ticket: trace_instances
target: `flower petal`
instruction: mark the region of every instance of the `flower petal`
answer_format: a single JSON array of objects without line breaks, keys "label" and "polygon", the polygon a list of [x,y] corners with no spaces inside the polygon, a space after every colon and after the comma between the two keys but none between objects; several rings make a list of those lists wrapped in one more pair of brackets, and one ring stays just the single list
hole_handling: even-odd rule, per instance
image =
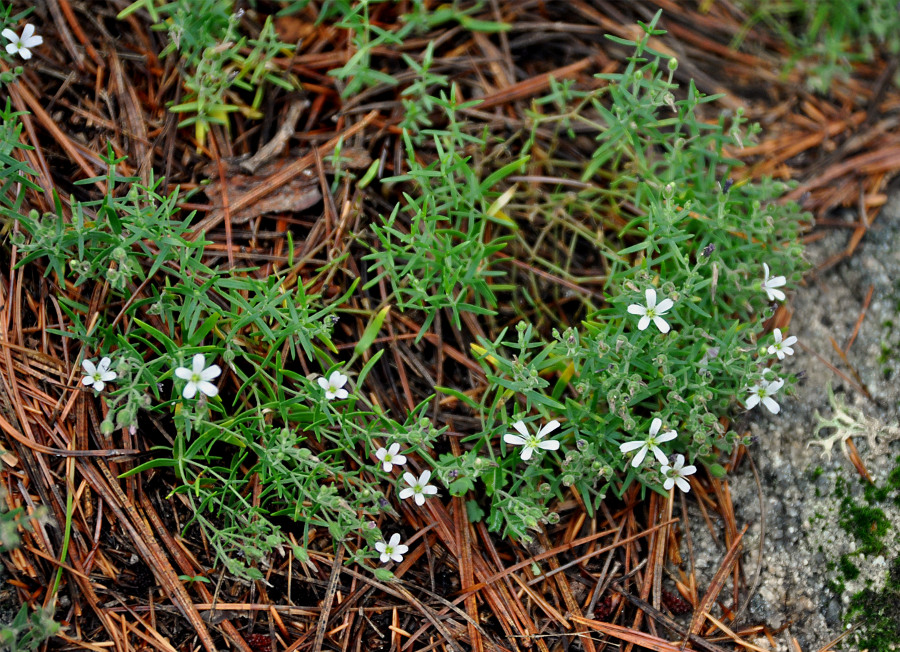
[{"label": "flower petal", "polygon": [[334,396],[340,400],[342,400],[348,398],[349,394],[347,390],[342,388],[338,388],[334,394]]},{"label": "flower petal", "polygon": [[780,407],[778,403],[770,397],[767,396],[761,399],[763,404],[773,415],[779,413]]},{"label": "flower petal", "polygon": [[551,440],[543,441],[538,443],[538,448],[545,450],[558,450],[560,447],[560,442],[556,440],[550,439]]},{"label": "flower petal", "polygon": [[411,472],[406,472],[403,474],[403,478],[406,483],[412,487],[417,483],[417,478]]},{"label": "flower petal", "polygon": [[631,314],[638,315],[645,315],[647,311],[647,307],[637,304],[632,304],[627,307],[627,312]]},{"label": "flower petal", "polygon": [[418,481],[423,486],[427,484],[432,474],[431,470],[425,469],[421,474]]},{"label": "flower petal", "polygon": [[387,563],[389,562],[391,558],[386,552],[382,551],[379,558],[382,563]]},{"label": "flower petal", "polygon": [[668,458],[662,450],[657,446],[651,446],[650,449],[659,463],[662,464],[668,462]]},{"label": "flower petal", "polygon": [[779,328],[775,328],[773,331],[773,336],[776,343],[780,343],[781,342],[783,338],[781,330]]},{"label": "flower petal", "polygon": [[528,461],[531,457],[534,451],[534,447],[530,446],[525,446],[521,452],[521,459],[524,461]]},{"label": "flower petal", "polygon": [[659,316],[654,318],[654,322],[658,329],[664,334],[668,333],[670,330],[670,326],[666,320]]},{"label": "flower petal", "polygon": [[790,336],[783,341],[783,347],[786,351],[788,346],[789,347],[796,343],[797,343],[798,339],[796,336]]},{"label": "flower petal", "polygon": [[386,551],[387,545],[385,542],[382,541],[374,543],[375,550],[383,553]]},{"label": "flower petal", "polygon": [[552,421],[543,426],[539,431],[536,436],[537,439],[540,439],[559,428],[560,422],[556,420],[552,420]]},{"label": "flower petal", "polygon": [[183,367],[177,367],[174,372],[175,376],[181,379],[185,380],[189,380],[192,376],[192,372],[190,369]]},{"label": "flower petal", "polygon": [[527,438],[529,435],[528,431],[523,421],[519,420],[512,424],[512,427],[524,437]]},{"label": "flower petal", "polygon": [[655,289],[649,288],[645,290],[645,295],[648,309],[654,308],[656,304],[656,298],[657,298]]},{"label": "flower petal", "polygon": [[666,491],[667,491],[671,490],[675,483],[675,479],[670,477],[664,481],[664,485],[663,486]]},{"label": "flower petal", "polygon": [[93,385],[93,389],[99,392],[103,391],[105,384],[102,380],[97,380]]},{"label": "flower petal", "polygon": [[632,462],[632,467],[636,468],[641,465],[646,456],[648,446],[645,442],[637,454],[634,458]]},{"label": "flower petal", "polygon": [[438,490],[436,489],[438,488],[433,485],[428,485],[423,487],[422,493],[426,495],[432,495],[437,494]]},{"label": "flower petal", "polygon": [[33,24],[28,23],[24,27],[22,33],[21,40],[25,41],[31,37],[35,33],[35,28]]},{"label": "flower petal", "polygon": [[384,459],[388,453],[388,451],[384,448],[382,447],[377,450],[376,449],[375,455],[378,460],[384,460]]},{"label": "flower petal", "polygon": [[209,397],[215,397],[218,393],[218,388],[213,384],[207,381],[200,381],[197,386],[201,392]]},{"label": "flower petal", "polygon": [[400,543],[401,539],[401,537],[399,533],[394,533],[391,537],[389,541],[389,545],[392,547],[396,548]]},{"label": "flower petal", "polygon": [[84,375],[82,379],[82,383],[85,385],[90,385],[94,383],[95,382],[93,376],[94,375]]},{"label": "flower petal", "polygon": [[674,302],[670,299],[666,298],[657,305],[656,309],[656,313],[661,314],[665,313],[669,310],[674,306]]},{"label": "flower petal", "polygon": [[197,384],[192,382],[188,382],[185,386],[183,390],[182,396],[186,399],[192,399],[196,395],[197,389]]},{"label": "flower petal", "polygon": [[82,361],[82,367],[86,374],[91,375],[95,374],[98,370],[92,361],[86,359]]},{"label": "flower petal", "polygon": [[401,490],[398,495],[401,500],[407,499],[415,494],[414,490],[410,487]]},{"label": "flower petal", "polygon": [[12,29],[7,28],[1,31],[0,34],[1,35],[8,40],[14,42],[18,40],[18,36]]},{"label": "flower petal", "polygon": [[661,427],[662,423],[661,419],[657,417],[652,420],[651,425],[649,429],[649,434],[651,437],[656,435],[659,431]]},{"label": "flower petal", "polygon": [[690,486],[689,482],[685,479],[680,477],[676,479],[675,478],[675,482],[682,491],[686,493],[690,493]]},{"label": "flower petal", "polygon": [[643,331],[647,329],[649,325],[651,320],[648,316],[644,315],[639,321],[638,326],[639,331]]},{"label": "flower petal", "polygon": [[764,278],[767,283],[768,280],[770,271],[768,266],[767,263],[763,263],[764,271]]},{"label": "flower petal", "polygon": [[767,387],[767,392],[771,394],[775,393],[781,389],[784,384],[784,380],[779,378],[771,382]]},{"label": "flower petal", "polygon": [[204,354],[197,353],[193,356],[192,361],[192,368],[194,372],[202,377],[202,373],[204,370],[206,365],[205,362],[205,358]]},{"label": "flower petal", "polygon": [[635,450],[645,445],[646,442],[639,440],[627,442],[621,444],[619,448],[621,453],[627,453],[631,451]]},{"label": "flower petal", "polygon": [[106,371],[100,375],[101,380],[108,382],[117,379],[117,373],[112,371]]},{"label": "flower petal", "polygon": [[661,434],[656,437],[656,441],[660,443],[666,442],[676,438],[677,436],[677,431],[673,430],[667,430]]},{"label": "flower petal", "polygon": [[319,386],[323,389],[328,390],[330,386],[328,380],[323,376],[321,376],[317,378],[317,382]]},{"label": "flower petal", "polygon": [[521,446],[526,444],[526,439],[517,435],[510,434],[506,434],[504,437],[504,442],[512,445]]},{"label": "flower petal", "polygon": [[391,472],[393,467],[393,463],[390,461],[384,461],[382,465],[383,471],[387,473]]},{"label": "flower petal", "polygon": [[681,476],[686,476],[691,475],[695,473],[697,469],[697,467],[693,465],[689,465],[684,467],[681,471]]},{"label": "flower petal", "polygon": [[416,493],[414,498],[417,505],[422,506],[425,502],[425,498],[423,494],[419,493]]},{"label": "flower petal", "polygon": [[745,400],[745,405],[748,410],[756,406],[760,401],[758,394],[753,393]]},{"label": "flower petal", "polygon": [[409,546],[401,544],[396,546],[395,550],[395,554],[401,557],[401,559],[395,561],[402,561],[402,556],[409,550]]},{"label": "flower petal", "polygon": [[209,367],[203,370],[200,376],[202,380],[207,381],[212,380],[218,377],[221,373],[221,369],[218,365],[214,364]]},{"label": "flower petal", "polygon": [[14,43],[8,43],[5,47],[7,53],[11,55],[15,55],[18,51],[18,46]]},{"label": "flower petal", "polygon": [[402,466],[406,463],[407,459],[405,455],[394,454],[392,461],[394,465]]},{"label": "flower petal", "polygon": [[398,454],[400,449],[400,444],[395,442],[388,447],[387,452],[394,456]]},{"label": "flower petal", "polygon": [[111,359],[108,357],[103,357],[97,366],[97,370],[102,374],[108,371],[111,364]]}]

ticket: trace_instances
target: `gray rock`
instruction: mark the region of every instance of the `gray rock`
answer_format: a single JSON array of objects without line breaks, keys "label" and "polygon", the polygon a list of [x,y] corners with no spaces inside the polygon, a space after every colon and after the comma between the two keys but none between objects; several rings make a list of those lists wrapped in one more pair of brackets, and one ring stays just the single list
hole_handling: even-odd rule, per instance
[{"label": "gray rock", "polygon": [[[833,428],[818,433],[820,441],[833,436],[830,458],[824,445],[810,445],[817,425],[816,411],[829,420],[835,413],[826,389],[830,382],[837,399],[846,402],[848,412],[862,424],[862,432],[852,439],[875,483],[882,486],[900,450],[898,423],[900,416],[900,361],[894,351],[900,351],[900,244],[900,194],[895,194],[864,238],[854,255],[811,280],[789,299],[793,315],[788,333],[797,336],[804,348],[795,347],[795,355],[784,362],[787,371],[803,375],[792,396],[782,396],[780,415],[771,415],[759,407],[747,414],[749,429],[758,442],[749,449],[761,477],[765,511],[760,587],[739,625],[763,624],[772,629],[788,624],[776,638],[779,650],[790,650],[793,636],[804,651],[817,650],[843,631],[842,617],[851,595],[868,585],[877,589],[886,579],[887,563],[900,553],[900,509],[890,499],[879,505],[892,523],[882,556],[850,558],[861,572],[855,580],[846,580],[844,596],[835,596],[827,584],[840,578],[839,570],[829,565],[857,549],[857,540],[839,526],[840,501],[834,494],[835,481],[843,477],[854,499],[862,500],[858,472],[845,455]],[[763,522],[757,485],[748,463],[743,465],[728,478],[739,528],[751,524],[745,539],[744,573],[749,584],[759,561]],[[725,551],[722,542],[714,543],[695,503],[691,503],[691,525],[701,591],[718,566]],[[835,229],[808,248],[807,256],[814,265],[845,249],[853,229]],[[871,303],[858,335],[847,355],[853,370],[849,369],[832,346],[831,337],[843,348],[851,337],[870,286],[874,287]],[[828,368],[816,353],[852,379],[854,370],[872,395],[871,400]],[[843,650],[855,650],[853,642],[844,642]],[[769,647],[764,638],[756,643]],[[730,584],[722,595],[730,595]]]}]

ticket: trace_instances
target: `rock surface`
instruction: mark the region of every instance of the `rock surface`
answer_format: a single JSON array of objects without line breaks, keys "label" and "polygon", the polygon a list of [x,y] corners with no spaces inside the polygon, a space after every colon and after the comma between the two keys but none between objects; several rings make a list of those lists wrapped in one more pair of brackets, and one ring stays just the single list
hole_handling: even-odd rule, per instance
[{"label": "rock surface", "polygon": [[[800,338],[794,356],[785,361],[786,371],[802,375],[793,396],[781,396],[781,414],[771,415],[759,406],[744,416],[756,441],[750,450],[761,479],[764,514],[762,519],[758,488],[749,464],[744,463],[729,479],[738,527],[750,524],[745,540],[744,572],[749,585],[758,564],[764,523],[760,584],[741,625],[763,624],[772,629],[785,628],[775,636],[779,650],[794,650],[792,636],[804,652],[819,650],[846,630],[842,619],[851,596],[868,585],[877,589],[886,580],[888,565],[900,552],[900,507],[890,499],[878,504],[891,523],[881,554],[855,555],[861,542],[839,524],[848,507],[835,493],[836,483],[844,482],[852,505],[865,505],[862,476],[841,448],[840,438],[834,436],[829,458],[826,445],[810,445],[811,441],[836,435],[835,428],[816,431],[818,411],[825,420],[836,416],[826,388],[831,383],[836,399],[847,404],[848,422],[859,422],[861,433],[852,438],[866,469],[877,486],[884,486],[900,452],[900,354],[900,193],[894,193],[853,256],[823,272],[788,298],[793,315],[787,332]],[[723,543],[715,544],[693,501],[691,520],[701,591],[718,567],[725,552]],[[836,227],[807,248],[807,257],[815,267],[845,248],[854,230]],[[871,286],[874,294],[857,337],[846,355],[849,368],[831,344],[833,340],[844,349],[853,332]],[[854,581],[842,576],[838,565],[843,555],[861,571]],[[835,649],[856,650],[860,647],[849,638]],[[841,596],[828,586],[838,580],[846,584]],[[856,387],[829,368],[825,360],[855,382]],[[871,400],[858,389],[860,383],[870,391]],[[755,642],[768,649],[765,637]]]}]

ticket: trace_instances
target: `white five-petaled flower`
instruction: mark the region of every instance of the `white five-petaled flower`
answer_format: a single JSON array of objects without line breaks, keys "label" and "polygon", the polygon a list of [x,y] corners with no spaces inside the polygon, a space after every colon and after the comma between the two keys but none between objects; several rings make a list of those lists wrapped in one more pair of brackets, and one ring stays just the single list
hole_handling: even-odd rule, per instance
[{"label": "white five-petaled flower", "polygon": [[658,304],[656,302],[657,297],[655,289],[649,288],[645,290],[646,306],[638,304],[633,304],[628,306],[627,311],[632,314],[641,316],[638,325],[638,329],[642,331],[647,329],[652,320],[660,331],[665,334],[669,332],[670,326],[666,320],[660,316],[667,312],[673,307],[674,303],[671,299],[667,298],[663,300]]},{"label": "white five-petaled flower", "polygon": [[686,493],[690,491],[690,483],[684,478],[695,473],[697,469],[694,465],[684,466],[685,458],[683,454],[677,454],[675,462],[672,467],[665,463],[661,468],[661,472],[666,478],[664,482],[664,489],[668,491],[672,489],[676,484],[682,491]]},{"label": "white five-petaled flower", "polygon": [[520,420],[512,424],[514,429],[522,435],[508,434],[504,435],[504,441],[510,445],[524,446],[521,455],[521,459],[525,461],[529,460],[536,449],[551,450],[558,450],[560,446],[559,442],[552,439],[545,441],[541,441],[541,439],[558,428],[560,425],[559,421],[554,420],[541,427],[535,435],[529,433],[523,421]]},{"label": "white five-petaled flower", "polygon": [[784,292],[774,288],[778,288],[786,285],[786,278],[783,276],[769,277],[769,268],[767,264],[763,262],[764,272],[764,279],[761,286],[766,293],[770,301],[780,300],[781,301],[785,300],[786,296]]},{"label": "white five-petaled flower", "polygon": [[85,385],[91,385],[93,389],[99,392],[103,390],[107,382],[114,380],[117,376],[116,372],[110,371],[111,359],[104,356],[96,366],[92,361],[86,359],[82,361],[82,366],[85,373],[81,381]]},{"label": "white five-petaled flower", "polygon": [[331,373],[327,379],[323,376],[319,377],[317,382],[321,388],[325,390],[325,396],[328,401],[332,400],[336,398],[342,400],[347,398],[349,394],[347,390],[343,388],[349,378],[336,370]]},{"label": "white five-petaled flower", "polygon": [[658,461],[662,464],[666,464],[669,460],[659,447],[659,444],[669,441],[677,437],[677,431],[671,430],[658,434],[661,427],[662,423],[660,418],[653,418],[649,431],[649,437],[645,440],[637,440],[620,444],[620,452],[625,453],[639,449],[632,461],[632,466],[636,468],[642,463],[648,451],[651,451]]},{"label": "white five-petaled flower", "polygon": [[382,447],[377,450],[375,454],[377,459],[382,462],[384,472],[390,473],[394,465],[401,466],[406,463],[406,456],[399,454],[400,444],[395,443],[386,449]]},{"label": "white five-petaled flower", "polygon": [[399,492],[399,499],[406,499],[414,496],[416,504],[420,506],[424,504],[426,495],[433,495],[437,493],[437,487],[427,484],[431,476],[431,470],[424,470],[419,478],[409,472],[404,473],[403,478],[409,486],[403,489]]},{"label": "white five-petaled flower", "polygon": [[41,36],[35,34],[35,27],[29,23],[24,26],[21,37],[16,34],[12,29],[4,29],[0,34],[10,42],[6,46],[6,50],[8,54],[13,55],[17,54],[26,60],[30,59],[32,55],[30,48],[34,48],[42,44],[43,40]]},{"label": "white five-petaled flower", "polygon": [[191,369],[184,367],[177,367],[174,373],[179,378],[188,381],[182,392],[183,399],[192,399],[196,394],[198,390],[210,398],[219,394],[216,386],[210,382],[221,374],[221,368],[216,364],[206,367],[205,355],[197,353],[193,356]]},{"label": "white five-petaled flower", "polygon": [[403,555],[409,550],[408,546],[400,544],[401,537],[399,533],[394,533],[387,544],[383,541],[375,543],[375,548],[380,553],[380,562],[385,563],[391,560],[397,563],[403,562]]},{"label": "white five-petaled flower", "polygon": [[790,346],[794,344],[799,340],[796,336],[791,336],[785,339],[784,340],[780,329],[775,328],[773,332],[775,343],[768,347],[768,353],[777,355],[779,360],[783,360],[787,356],[793,355],[794,351]]},{"label": "white five-petaled flower", "polygon": [[749,388],[750,394],[746,401],[746,405],[747,409],[751,409],[761,402],[771,413],[776,414],[780,411],[780,405],[771,397],[784,385],[784,380],[779,379],[770,382],[762,381]]}]

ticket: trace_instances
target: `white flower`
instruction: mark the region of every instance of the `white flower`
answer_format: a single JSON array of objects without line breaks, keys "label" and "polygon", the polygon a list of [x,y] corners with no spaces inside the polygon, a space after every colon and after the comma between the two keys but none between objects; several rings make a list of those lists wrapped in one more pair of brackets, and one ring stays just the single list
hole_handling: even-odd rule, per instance
[{"label": "white flower", "polygon": [[343,388],[349,378],[335,369],[327,379],[323,376],[318,378],[318,383],[321,388],[325,390],[325,396],[327,400],[332,400],[336,398],[342,400],[348,397],[348,391]]},{"label": "white flower", "polygon": [[631,314],[642,316],[638,324],[638,329],[642,331],[648,328],[651,319],[660,331],[665,334],[669,332],[670,328],[669,324],[660,316],[667,312],[673,307],[674,303],[671,299],[666,298],[657,305],[656,302],[656,291],[652,288],[648,288],[645,292],[647,306],[636,304],[628,305],[627,311]]},{"label": "white flower", "polygon": [[639,449],[632,462],[632,466],[636,468],[642,463],[648,451],[652,452],[660,464],[666,464],[669,460],[657,445],[671,440],[677,438],[677,431],[671,430],[666,431],[658,435],[662,423],[660,418],[653,418],[649,431],[649,437],[645,440],[638,440],[624,443],[620,445],[620,450],[623,454]]},{"label": "white flower", "polygon": [[104,357],[100,360],[99,364],[95,366],[93,362],[89,360],[83,360],[82,365],[85,374],[81,381],[85,385],[92,385],[94,390],[99,392],[103,391],[106,382],[114,380],[117,376],[116,372],[108,370],[111,364],[111,359],[108,357]]},{"label": "white flower", "polygon": [[749,388],[750,395],[746,401],[746,405],[747,409],[751,409],[761,402],[771,413],[776,414],[780,411],[780,407],[776,401],[771,398],[784,384],[784,380],[777,379],[771,382],[762,381]]},{"label": "white flower", "polygon": [[391,560],[398,563],[402,562],[403,556],[408,550],[408,546],[400,544],[400,533],[394,533],[387,544],[383,541],[375,543],[375,548],[380,553],[380,562],[385,563]]},{"label": "white flower", "polygon": [[672,489],[676,484],[682,491],[686,493],[690,491],[690,484],[684,477],[694,474],[697,469],[692,465],[684,466],[685,458],[682,454],[677,454],[675,463],[671,468],[668,464],[664,464],[661,468],[661,473],[667,478],[664,482],[664,489],[668,491]]},{"label": "white flower", "polygon": [[410,497],[414,497],[416,504],[420,506],[424,504],[426,495],[432,495],[437,493],[437,487],[427,484],[431,474],[431,470],[424,470],[418,479],[413,474],[408,472],[404,473],[403,478],[409,486],[399,492],[399,499],[406,499]]},{"label": "white flower", "polygon": [[790,346],[794,344],[799,340],[796,336],[791,336],[783,340],[781,330],[776,327],[772,333],[776,342],[768,347],[768,354],[776,354],[779,360],[783,360],[786,355],[793,355],[794,351]]},{"label": "white flower", "polygon": [[406,456],[399,454],[400,446],[398,443],[394,443],[387,450],[383,447],[379,448],[375,454],[377,459],[383,463],[383,470],[388,473],[391,472],[394,465],[403,466],[406,462]]},{"label": "white flower", "polygon": [[12,30],[7,28],[0,32],[4,38],[10,41],[6,46],[6,50],[8,54],[13,55],[17,54],[26,60],[30,59],[32,55],[30,49],[38,46],[43,43],[43,37],[34,34],[36,28],[31,24],[26,24],[20,37]]},{"label": "white flower", "polygon": [[786,283],[786,278],[783,276],[769,278],[769,268],[767,264],[763,262],[764,270],[764,280],[761,286],[766,293],[770,301],[778,300],[783,301],[786,297],[784,292],[774,288],[783,287]]},{"label": "white flower", "polygon": [[192,399],[196,394],[198,390],[207,396],[214,397],[219,393],[216,386],[210,382],[221,374],[220,366],[214,364],[206,368],[205,355],[197,353],[192,360],[192,369],[181,367],[176,368],[174,373],[179,378],[188,381],[182,392],[183,399]]},{"label": "white flower", "polygon": [[560,446],[559,442],[555,440],[540,441],[543,437],[557,429],[560,425],[559,421],[554,420],[541,427],[535,436],[529,433],[523,421],[519,420],[513,424],[513,428],[519,432],[521,436],[510,434],[504,435],[504,441],[510,445],[524,446],[521,455],[521,459],[526,461],[529,460],[536,449],[551,450],[558,450]]}]

